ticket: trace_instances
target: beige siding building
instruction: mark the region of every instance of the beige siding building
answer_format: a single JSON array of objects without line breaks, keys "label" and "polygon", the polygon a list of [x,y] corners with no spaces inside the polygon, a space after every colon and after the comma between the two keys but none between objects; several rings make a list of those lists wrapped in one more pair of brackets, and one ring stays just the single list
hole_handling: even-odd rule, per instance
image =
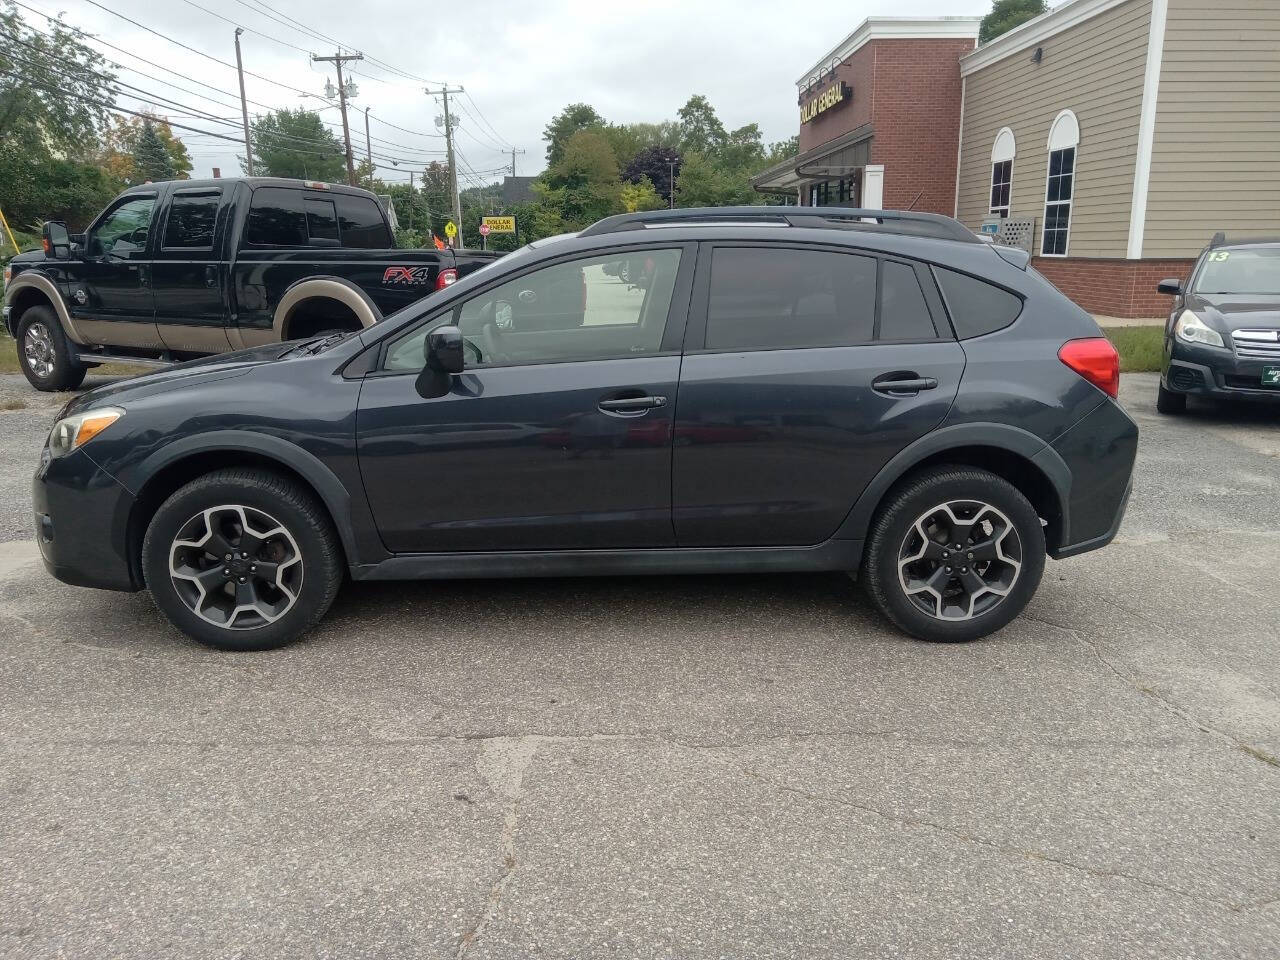
[{"label": "beige siding building", "polygon": [[1071,0],[960,58],[962,94],[955,214],[974,229],[1000,229],[1000,236],[1029,245],[1038,268],[1089,310],[1120,316],[1160,315],[1168,302],[1153,291],[1160,277],[1180,275],[1217,229],[1239,234],[1280,233],[1280,1],[1262,0]]}]

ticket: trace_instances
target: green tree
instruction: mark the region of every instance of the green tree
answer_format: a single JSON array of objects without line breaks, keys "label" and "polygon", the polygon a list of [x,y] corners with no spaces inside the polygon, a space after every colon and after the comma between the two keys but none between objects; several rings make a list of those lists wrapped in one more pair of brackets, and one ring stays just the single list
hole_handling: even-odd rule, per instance
[{"label": "green tree", "polygon": [[569,138],[579,131],[604,125],[604,120],[593,107],[584,103],[575,103],[569,105],[553,118],[544,130],[543,139],[547,142],[546,159],[548,167],[558,164],[562,158],[565,145]]},{"label": "green tree", "polygon": [[301,108],[291,110],[285,109],[271,112],[254,120],[251,126],[251,140],[256,175],[306,179],[335,183],[346,182],[345,153],[336,136],[324,124],[318,113]]},{"label": "green tree", "polygon": [[601,218],[621,211],[621,191],[618,163],[606,136],[599,129],[584,129],[574,133],[565,142],[561,159],[544,173],[545,200],[555,207],[568,229],[579,229]]},{"label": "green tree", "polygon": [[145,126],[149,125],[162,144],[173,172],[169,179],[187,179],[194,167],[185,145],[173,132],[167,121],[158,116],[148,115],[144,117],[113,117],[103,135],[101,147],[93,161],[116,180],[127,185],[137,185],[149,179],[135,164],[135,154]]},{"label": "green tree", "polygon": [[633,212],[658,209],[667,205],[666,201],[659,195],[652,182],[646,177],[641,177],[636,183],[628,182],[621,185],[620,192],[620,200],[625,212]]},{"label": "green tree", "polygon": [[1048,8],[1046,0],[994,0],[992,10],[981,21],[979,36],[979,43],[986,43],[1027,21],[1046,12]]},{"label": "green tree", "polygon": [[750,173],[747,169],[729,169],[718,163],[713,158],[701,153],[690,153],[685,155],[676,183],[676,204],[682,207],[762,204],[765,199],[752,189],[749,181]]},{"label": "green tree", "polygon": [[114,104],[114,76],[103,57],[80,41],[78,32],[54,18],[47,33],[33,28],[24,21],[10,0],[0,0],[0,141],[19,145],[46,158],[58,153],[80,159],[87,158],[107,117],[107,108]]},{"label": "green tree", "polygon": [[678,111],[680,144],[682,151],[707,154],[724,146],[728,136],[714,109],[706,97],[699,94],[691,97]]},{"label": "green tree", "polygon": [[150,122],[146,121],[143,125],[132,154],[135,169],[142,182],[156,182],[174,179],[175,175],[174,167],[163,142]]}]

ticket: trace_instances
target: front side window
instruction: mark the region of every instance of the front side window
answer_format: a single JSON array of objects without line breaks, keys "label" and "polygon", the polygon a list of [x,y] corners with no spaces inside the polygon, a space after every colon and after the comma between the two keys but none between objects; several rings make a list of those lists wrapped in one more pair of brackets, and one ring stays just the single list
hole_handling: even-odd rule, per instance
[{"label": "front side window", "polygon": [[1048,145],[1048,165],[1041,254],[1047,256],[1064,256],[1068,253],[1071,211],[1074,194],[1074,178],[1077,148],[1079,141],[1079,128],[1075,115],[1068,110],[1060,113],[1051,127]]},{"label": "front side window", "polygon": [[108,255],[127,257],[146,248],[150,224],[155,204],[155,197],[140,197],[126,201],[114,210],[93,230],[87,245],[88,254],[97,256]]},{"label": "front side window", "polygon": [[213,248],[216,217],[221,195],[218,191],[199,193],[176,193],[171,202],[164,237],[164,248],[199,249],[209,250]]},{"label": "front side window", "polygon": [[1265,247],[1239,247],[1228,249],[1210,250],[1192,284],[1192,292],[1209,295],[1255,295],[1280,296],[1280,246]]},{"label": "front side window", "polygon": [[418,371],[423,367],[425,337],[432,327],[452,320],[458,324],[468,345],[468,366],[501,366],[629,358],[659,353],[681,259],[680,249],[658,249],[569,261],[548,266],[485,291],[462,304],[453,313],[409,332],[390,344],[383,368],[390,370]]},{"label": "front side window", "polygon": [[843,346],[871,341],[874,329],[877,261],[872,257],[819,250],[720,247],[714,251],[711,268],[705,344],[707,350],[762,350]]}]

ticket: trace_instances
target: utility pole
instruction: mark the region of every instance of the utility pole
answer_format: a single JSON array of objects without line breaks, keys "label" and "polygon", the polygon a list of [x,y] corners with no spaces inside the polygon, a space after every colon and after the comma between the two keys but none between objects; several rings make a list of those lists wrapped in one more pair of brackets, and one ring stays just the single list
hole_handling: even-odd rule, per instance
[{"label": "utility pole", "polygon": [[514,179],[516,175],[516,155],[519,154],[523,155],[527,152],[526,150],[513,148],[511,151],[512,156],[511,167],[511,175]]},{"label": "utility pole", "polygon": [[366,155],[370,179],[372,186],[373,169],[374,171],[371,154],[371,142],[369,128],[369,113],[370,107],[366,106],[364,109],[366,138]]},{"label": "utility pole", "polygon": [[343,77],[342,68],[343,62],[363,60],[363,54],[357,53],[344,56],[339,49],[336,55],[326,57],[311,55],[311,61],[316,62],[331,62],[336,65],[338,84],[338,91],[343,127],[348,184],[354,187],[355,181],[353,158],[347,112],[346,85]]},{"label": "utility pole", "polygon": [[239,38],[244,29],[237,27],[235,31],[235,41],[236,59],[239,82],[244,137],[246,150],[246,170],[248,176],[253,176],[254,172],[247,109],[240,43]]},{"label": "utility pole", "polygon": [[438,95],[442,97],[444,119],[443,123],[446,139],[447,157],[450,173],[450,186],[454,209],[454,222],[458,229],[458,234],[453,241],[459,248],[462,244],[462,219],[454,145],[453,124],[449,108],[449,94],[465,92],[463,87],[450,88],[446,83],[438,91],[427,87],[424,92],[429,95]]},{"label": "utility pole", "polygon": [[675,209],[675,180],[674,167],[675,163],[674,158],[668,160],[669,166],[669,208]]}]

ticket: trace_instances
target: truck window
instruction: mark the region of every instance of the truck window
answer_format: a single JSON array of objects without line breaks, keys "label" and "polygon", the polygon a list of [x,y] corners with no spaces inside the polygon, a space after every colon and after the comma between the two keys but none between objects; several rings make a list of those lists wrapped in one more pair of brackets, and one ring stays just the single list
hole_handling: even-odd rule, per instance
[{"label": "truck window", "polygon": [[164,248],[198,249],[211,250],[214,242],[215,224],[221,193],[216,191],[177,193],[172,197],[163,242]]},{"label": "truck window", "polygon": [[393,242],[386,225],[381,209],[373,199],[342,194],[336,194],[335,199],[341,230],[342,246],[352,248],[381,249],[392,247]]},{"label": "truck window", "polygon": [[326,199],[305,198],[305,205],[308,233],[311,241],[322,240],[337,242],[339,240],[337,220],[333,201]]},{"label": "truck window", "polygon": [[87,248],[89,254],[96,256],[107,254],[125,257],[146,248],[150,222],[155,202],[155,196],[133,198],[122,203],[93,230],[88,239]]},{"label": "truck window", "polygon": [[271,187],[262,187],[254,190],[245,230],[245,243],[252,246],[273,247],[299,247],[307,245],[306,219],[302,209],[301,191]]}]

